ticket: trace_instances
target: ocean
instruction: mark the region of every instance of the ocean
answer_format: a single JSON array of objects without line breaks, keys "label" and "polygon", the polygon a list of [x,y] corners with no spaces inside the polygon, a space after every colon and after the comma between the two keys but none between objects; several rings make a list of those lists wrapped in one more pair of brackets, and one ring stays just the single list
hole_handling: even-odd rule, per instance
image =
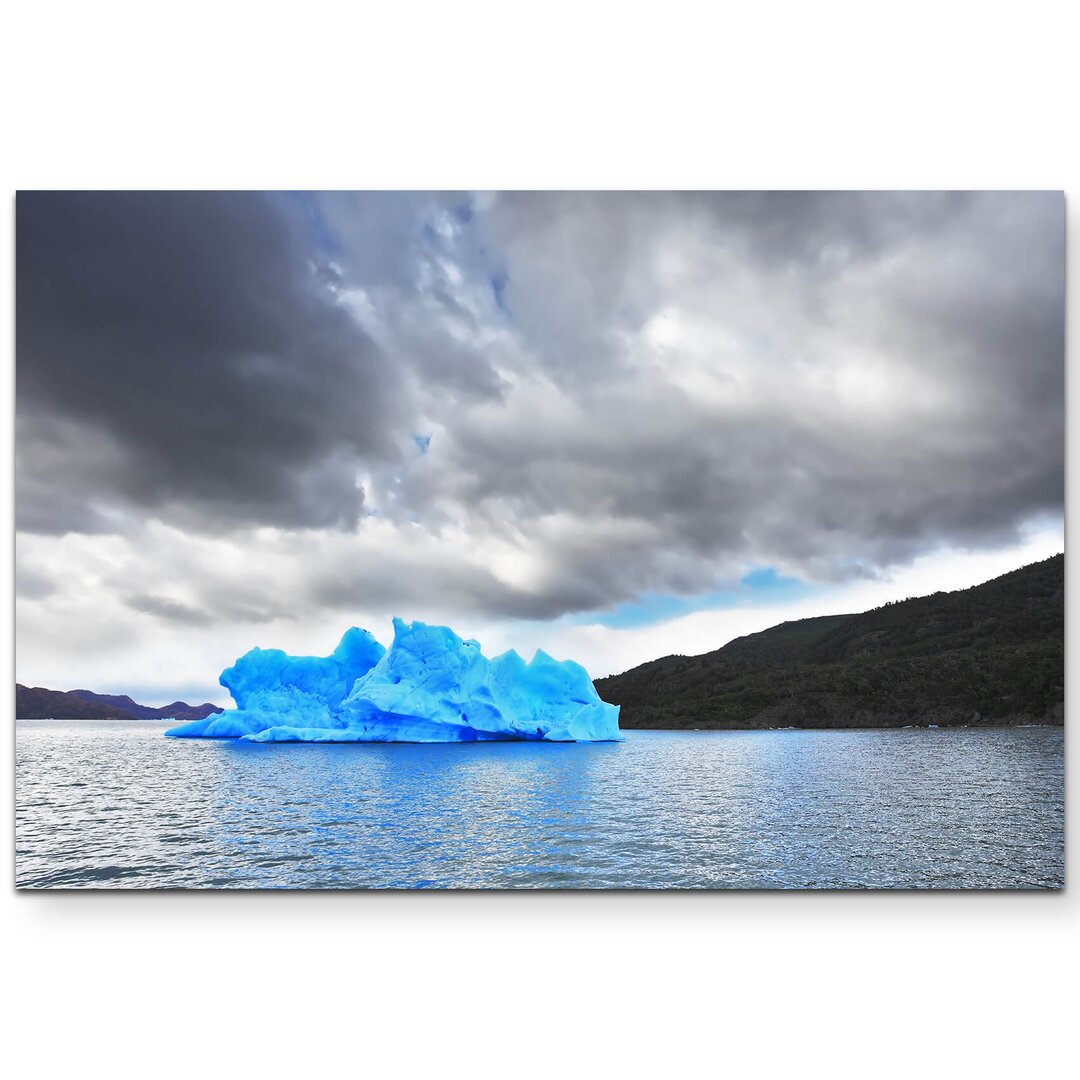
[{"label": "ocean", "polygon": [[623,743],[587,744],[508,743],[320,745],[165,739],[161,722],[20,720],[16,724],[16,885],[28,888],[304,888],[831,889],[840,888],[959,889],[1058,888],[1064,884],[1064,744],[1062,728],[628,732]]}]

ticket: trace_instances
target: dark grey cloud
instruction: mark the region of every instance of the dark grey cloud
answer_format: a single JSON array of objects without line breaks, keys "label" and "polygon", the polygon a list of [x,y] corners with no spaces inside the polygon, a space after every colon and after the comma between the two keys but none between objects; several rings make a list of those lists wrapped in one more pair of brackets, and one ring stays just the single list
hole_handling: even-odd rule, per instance
[{"label": "dark grey cloud", "polygon": [[125,602],[131,609],[168,621],[193,626],[208,626],[217,621],[216,613],[193,608],[179,601],[151,594],[134,594],[125,598]]},{"label": "dark grey cloud", "polygon": [[278,602],[263,589],[261,595],[241,582],[225,581],[210,568],[195,567],[187,572],[183,583],[186,590],[199,598],[199,607],[174,598],[149,592],[123,592],[124,581],[118,579],[114,584],[120,592],[123,602],[130,609],[150,615],[167,623],[200,626],[229,622],[257,625],[292,618],[294,613],[292,609]]},{"label": "dark grey cloud", "polygon": [[320,271],[327,260],[298,201],[276,195],[182,192],[20,193],[16,202],[18,483],[19,526],[45,533],[109,528],[101,513],[111,508],[170,517],[199,528],[242,523],[329,527],[355,524],[363,500],[355,482],[358,463],[394,457],[393,428],[401,413],[404,387],[387,360],[335,300]]},{"label": "dark grey cloud", "polygon": [[792,268],[804,275],[813,270],[831,277],[843,268],[863,260],[880,256],[893,247],[924,238],[966,210],[974,193],[959,192],[865,191],[751,191],[723,193],[688,193],[687,201],[702,208],[732,241],[737,242],[751,259],[777,270]]},{"label": "dark grey cloud", "polygon": [[[26,531],[112,532],[152,515],[200,535],[270,523],[290,530],[260,570],[261,541],[249,540],[253,565],[220,571],[200,548],[182,569],[183,604],[158,590],[178,549],[170,545],[124,594],[126,605],[167,624],[206,619],[263,622],[288,612],[429,609],[513,618],[544,618],[607,607],[649,592],[702,593],[763,563],[818,580],[870,576],[939,545],[974,548],[1010,544],[1033,517],[1061,514],[1064,501],[1064,200],[1056,193],[521,193],[501,195],[342,193],[302,199],[248,195],[32,195],[18,198],[18,515]],[[356,529],[343,543],[323,544],[326,530]],[[417,432],[433,436],[424,454],[410,440]]]},{"label": "dark grey cloud", "polygon": [[[564,407],[547,416],[529,393],[454,427],[437,485],[490,530],[527,533],[550,515],[565,515],[583,526],[550,542],[561,604],[581,609],[630,598],[642,590],[698,591],[749,563],[782,561],[800,573],[836,579],[904,561],[935,545],[992,546],[1015,541],[1020,525],[1043,513],[1061,514],[1064,497],[1064,202],[1058,193],[885,193],[512,194],[496,202],[483,226],[505,254],[507,302],[524,347]],[[660,348],[648,343],[649,328],[667,306],[687,314],[687,333]],[[422,507],[434,488],[415,479],[413,508]],[[585,525],[602,517],[613,523],[597,540]],[[694,380],[681,379],[679,354],[688,352]],[[547,594],[536,597],[537,614],[547,613]]]}]

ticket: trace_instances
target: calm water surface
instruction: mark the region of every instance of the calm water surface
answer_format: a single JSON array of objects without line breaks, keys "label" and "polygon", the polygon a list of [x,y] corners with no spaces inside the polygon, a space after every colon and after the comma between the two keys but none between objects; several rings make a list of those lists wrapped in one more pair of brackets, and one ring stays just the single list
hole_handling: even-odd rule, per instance
[{"label": "calm water surface", "polygon": [[845,887],[956,888],[1060,887],[1063,883],[1063,738],[1062,729],[714,732],[632,732],[622,744],[274,745],[162,738],[167,723],[113,721],[17,721],[17,885],[34,887],[316,887],[826,888]]}]

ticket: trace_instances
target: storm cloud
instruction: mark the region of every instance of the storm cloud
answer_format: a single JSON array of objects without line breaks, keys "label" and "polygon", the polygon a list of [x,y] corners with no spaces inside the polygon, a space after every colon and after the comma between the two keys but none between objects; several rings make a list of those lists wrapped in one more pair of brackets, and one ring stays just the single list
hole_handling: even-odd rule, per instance
[{"label": "storm cloud", "polygon": [[279,196],[232,193],[106,192],[102,193],[21,193],[17,200],[17,320],[18,512],[22,527],[42,532],[109,528],[110,513],[160,514],[197,528],[244,522],[313,527],[355,525],[363,502],[356,481],[359,461],[393,457],[392,432],[398,405],[409,390],[353,319],[335,303],[320,272],[326,260],[306,227],[304,209]]},{"label": "storm cloud", "polygon": [[1032,520],[1060,519],[1064,501],[1064,208],[1061,193],[303,193],[22,193],[17,200],[17,503],[22,610],[61,613],[75,589],[108,595],[117,612],[164,628],[322,619],[360,612],[523,620],[602,611],[649,594],[701,595],[762,565],[817,583],[873,578],[938,549],[991,549],[1015,543]]}]

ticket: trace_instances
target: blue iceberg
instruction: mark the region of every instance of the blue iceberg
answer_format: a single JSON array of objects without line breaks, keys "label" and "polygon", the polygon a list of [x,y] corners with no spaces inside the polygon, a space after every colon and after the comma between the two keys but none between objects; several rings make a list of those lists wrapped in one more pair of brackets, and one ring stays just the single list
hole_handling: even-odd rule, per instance
[{"label": "blue iceberg", "polygon": [[357,679],[369,672],[387,651],[368,631],[352,628],[345,633],[336,649],[327,657],[290,656],[281,650],[254,648],[221,673],[219,682],[232,694],[238,708],[170,729],[165,734],[181,737],[242,738],[281,723],[286,716],[294,725],[315,728],[333,727],[339,718],[341,704],[351,691]]},{"label": "blue iceberg", "polygon": [[475,640],[463,640],[448,628],[394,619],[394,641],[387,651],[368,632],[352,627],[329,657],[292,657],[278,650],[253,649],[222,673],[221,680],[239,707],[165,732],[174,737],[240,738],[251,742],[458,742],[488,740],[615,741],[623,738],[618,726],[619,707],[601,701],[585,669],[572,661],[557,661],[539,649],[528,664],[513,650],[488,660]]}]

